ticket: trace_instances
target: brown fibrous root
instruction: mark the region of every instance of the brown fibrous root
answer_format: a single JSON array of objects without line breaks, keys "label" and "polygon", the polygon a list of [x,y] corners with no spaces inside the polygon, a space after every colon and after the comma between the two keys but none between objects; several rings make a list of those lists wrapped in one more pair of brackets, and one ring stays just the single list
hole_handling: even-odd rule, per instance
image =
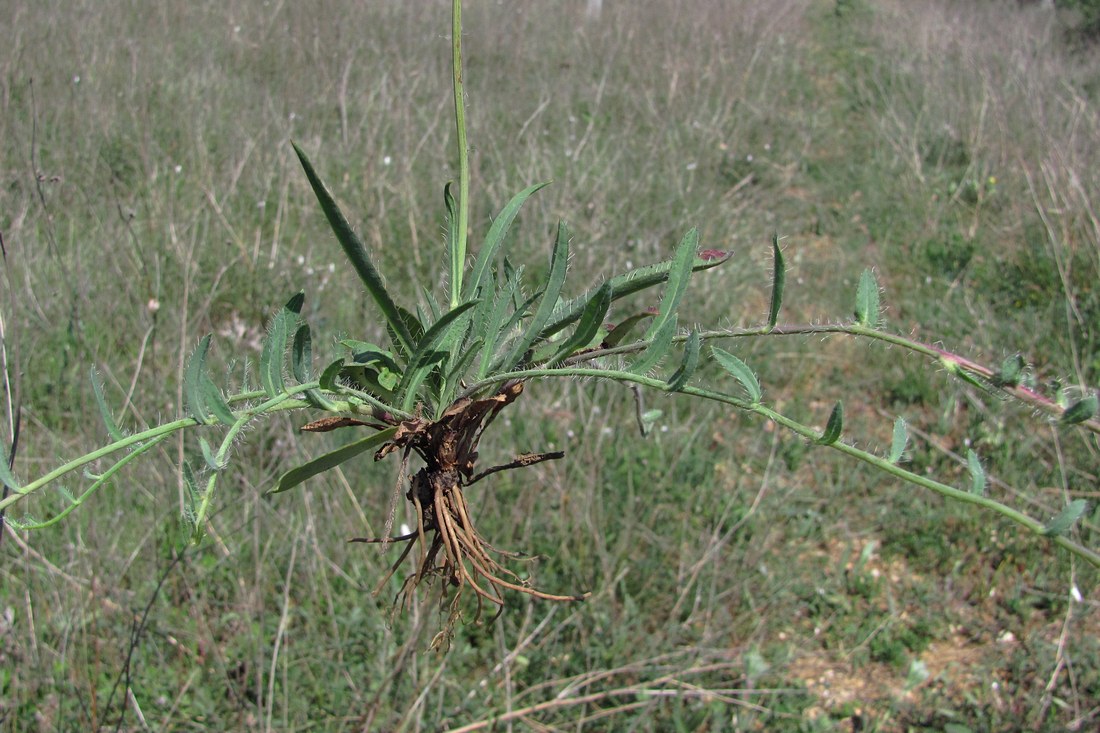
[{"label": "brown fibrous root", "polygon": [[529,466],[544,461],[564,457],[562,452],[523,454],[506,464],[475,473],[478,443],[484,431],[502,409],[517,399],[523,390],[523,383],[509,382],[498,392],[487,398],[457,400],[435,421],[418,418],[401,422],[393,438],[376,453],[376,461],[399,449],[406,457],[411,450],[419,455],[425,464],[411,479],[406,497],[414,506],[417,523],[415,530],[399,537],[376,539],[356,539],[352,542],[405,543],[403,551],[379,583],[377,593],[387,583],[415,548],[419,548],[415,571],[405,579],[398,594],[398,603],[405,605],[418,585],[436,577],[442,580],[441,602],[449,597],[447,622],[437,640],[447,640],[460,614],[460,599],[468,588],[477,600],[476,620],[480,619],[486,602],[497,608],[494,618],[503,610],[505,590],[515,591],[548,601],[581,601],[589,595],[554,595],[533,588],[517,574],[497,561],[494,556],[518,559],[523,555],[496,549],[479,534],[472,521],[464,489],[484,477],[498,471]]}]

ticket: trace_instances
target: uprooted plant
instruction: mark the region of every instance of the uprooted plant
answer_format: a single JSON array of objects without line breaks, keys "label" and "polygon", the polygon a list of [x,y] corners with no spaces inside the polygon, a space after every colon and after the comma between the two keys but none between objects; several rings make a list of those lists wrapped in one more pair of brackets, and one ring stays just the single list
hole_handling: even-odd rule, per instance
[{"label": "uprooted plant", "polygon": [[[440,299],[426,286],[412,310],[396,303],[369,254],[303,150],[294,146],[306,175],[339,242],[380,312],[390,344],[344,339],[345,354],[313,373],[311,329],[300,317],[305,297],[299,292],[272,318],[258,365],[259,387],[226,397],[207,372],[210,335],[201,339],[183,375],[187,416],[129,436],[115,422],[93,370],[92,388],[112,443],[25,484],[16,479],[9,460],[0,461],[1,513],[80,469],[90,483],[78,494],[62,491],[65,503],[48,520],[8,519],[14,528],[35,529],[55,524],[114,478],[121,469],[177,432],[197,427],[204,466],[198,471],[182,466],[190,497],[186,517],[196,538],[203,535],[218,479],[227,468],[232,446],[252,420],[288,410],[329,413],[301,427],[306,433],[355,428],[369,433],[284,474],[272,492],[283,492],[358,455],[374,450],[376,460],[399,454],[416,528],[392,538],[392,514],[384,535],[355,541],[404,545],[378,590],[413,556],[414,567],[401,584],[398,596],[407,600],[423,583],[436,586],[446,619],[440,637],[444,642],[472,596],[477,619],[487,603],[500,612],[510,591],[554,601],[581,600],[585,594],[553,595],[536,589],[512,567],[522,555],[493,547],[477,530],[466,490],[489,474],[564,457],[561,452],[525,453],[500,466],[479,466],[479,443],[498,415],[522,396],[527,381],[582,377],[717,401],[768,419],[821,446],[830,447],[907,482],[1002,515],[1099,567],[1100,554],[1074,537],[1074,525],[1087,511],[1085,500],[1072,501],[1042,521],[986,495],[984,467],[977,455],[969,454],[970,486],[957,488],[902,467],[908,436],[904,420],[895,421],[890,451],[883,457],[843,441],[843,408],[837,402],[822,431],[767,407],[756,374],[737,355],[709,343],[720,339],[835,334],[878,341],[924,355],[959,379],[1023,402],[1042,417],[1100,434],[1095,393],[1043,395],[1030,382],[1022,359],[1013,356],[995,370],[882,329],[878,285],[870,270],[864,271],[855,294],[854,319],[823,325],[780,324],[785,283],[783,255],[777,238],[772,238],[773,273],[768,320],[756,328],[682,331],[677,316],[692,274],[727,262],[730,253],[700,249],[696,230],[687,232],[668,261],[624,272],[582,295],[566,296],[570,235],[565,222],[558,225],[547,274],[532,284],[502,251],[510,228],[522,205],[545,184],[534,185],[514,195],[493,222],[474,257],[467,258],[469,179],[461,68],[461,1],[454,0],[452,28],[454,97],[460,174],[457,200],[448,184],[444,191],[448,217],[446,298]],[[660,307],[611,316],[613,307],[626,296],[661,287]],[[692,384],[706,362],[716,363],[738,386],[732,391]],[[87,467],[108,456],[115,462],[96,476]],[[213,445],[205,436],[220,430],[220,441]],[[410,474],[413,454],[423,465]]]}]

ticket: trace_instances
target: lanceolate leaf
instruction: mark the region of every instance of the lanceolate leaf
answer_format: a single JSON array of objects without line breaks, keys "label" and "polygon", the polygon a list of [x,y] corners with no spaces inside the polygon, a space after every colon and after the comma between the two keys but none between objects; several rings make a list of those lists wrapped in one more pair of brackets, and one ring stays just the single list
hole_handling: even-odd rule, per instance
[{"label": "lanceolate leaf", "polygon": [[566,276],[568,260],[568,242],[570,233],[566,224],[563,220],[559,225],[545,288],[537,309],[523,335],[512,347],[500,366],[501,369],[509,370],[520,362],[529,348],[536,342],[556,307]]},{"label": "lanceolate leaf", "polygon": [[214,417],[223,425],[230,426],[236,423],[237,419],[222,396],[221,392],[205,372],[200,375],[200,382],[201,398],[205,406]]},{"label": "lanceolate leaf", "polygon": [[1085,512],[1088,507],[1087,501],[1083,499],[1078,499],[1071,502],[1055,517],[1044,526],[1044,535],[1053,537],[1064,534]]},{"label": "lanceolate leaf", "polygon": [[860,325],[871,328],[877,327],[879,318],[879,291],[877,282],[871,270],[866,268],[862,274],[857,289],[855,311],[855,318]]},{"label": "lanceolate leaf", "polygon": [[393,333],[402,353],[407,356],[413,352],[413,340],[408,328],[386,288],[380,274],[372,262],[366,249],[339,208],[325,184],[320,180],[307,156],[297,145],[292,145],[304,169],[311,186],[342,248],[385,318],[388,327]]},{"label": "lanceolate leaf", "polygon": [[101,382],[99,380],[97,374],[93,366],[90,372],[90,377],[94,395],[103,421],[110,437],[114,441],[122,440],[124,436],[117,424],[106,403]]},{"label": "lanceolate leaf", "polygon": [[971,483],[970,492],[977,495],[984,495],[986,484],[986,475],[979,458],[973,450],[968,450],[967,457],[968,469],[971,479]]},{"label": "lanceolate leaf", "polygon": [[494,221],[478,254],[469,279],[466,283],[464,296],[466,300],[474,299],[498,252],[505,239],[509,229],[520,209],[527,199],[536,192],[550,184],[546,183],[540,183],[529,187],[515,195],[501,211]]},{"label": "lanceolate leaf", "polygon": [[[612,287],[613,301],[660,284],[667,280],[674,261],[669,260],[652,265],[632,270],[622,275],[614,277],[609,281]],[[577,319],[586,304],[586,298],[578,297],[568,301],[556,310],[543,332],[542,337],[547,338]],[[700,257],[694,258],[693,273],[717,267],[727,261],[731,255],[727,253],[710,253],[714,255],[708,258]]]},{"label": "lanceolate leaf", "polygon": [[785,279],[785,265],[783,256],[778,244],[778,235],[774,235],[773,240],[773,278],[771,300],[768,321],[768,331],[772,330],[777,324],[782,302]]},{"label": "lanceolate leaf", "polygon": [[431,371],[447,354],[438,352],[439,347],[457,332],[460,333],[466,326],[458,320],[469,310],[476,305],[476,301],[462,304],[442,316],[425,334],[418,344],[397,390],[403,397],[402,409],[409,410],[415,405],[417,397],[416,390]]},{"label": "lanceolate leaf", "polygon": [[574,331],[561,345],[555,353],[547,362],[551,365],[569,356],[577,350],[588,347],[599,332],[611,304],[611,287],[606,281],[592,296],[583,312],[578,324]]},{"label": "lanceolate leaf", "polygon": [[456,201],[451,191],[451,185],[450,181],[444,187],[444,199],[448,220],[448,230],[447,249],[450,275],[451,301],[452,305],[457,304],[463,276],[463,270],[465,263],[458,258],[460,230],[459,218]]},{"label": "lanceolate leaf", "polygon": [[13,475],[9,466],[9,458],[5,446],[0,445],[0,484],[15,492],[20,492],[20,485]]},{"label": "lanceolate leaf", "polygon": [[1062,423],[1068,425],[1078,424],[1087,421],[1096,415],[1098,407],[1098,400],[1096,395],[1091,395],[1078,401],[1069,407],[1063,414],[1061,418]]},{"label": "lanceolate leaf", "polygon": [[292,372],[296,380],[300,383],[306,383],[312,380],[311,370],[312,366],[312,353],[311,332],[308,324],[301,324],[294,335],[291,356]]},{"label": "lanceolate leaf", "polygon": [[753,404],[759,403],[762,396],[761,388],[753,372],[742,360],[730,353],[718,347],[712,347],[712,353],[716,361],[742,385]]},{"label": "lanceolate leaf", "polygon": [[310,478],[333,468],[352,458],[365,452],[379,447],[394,436],[397,431],[397,427],[392,427],[378,432],[323,455],[303,465],[289,471],[281,476],[275,488],[268,493],[280,493],[295,487]]},{"label": "lanceolate leaf", "polygon": [[632,315],[615,325],[613,329],[609,332],[604,341],[607,348],[612,348],[625,342],[626,339],[639,323],[645,319],[654,317],[654,313],[650,312],[643,312]]},{"label": "lanceolate leaf", "polygon": [[843,427],[843,409],[842,404],[839,400],[834,406],[822,435],[817,440],[818,444],[826,446],[836,443],[842,433]]},{"label": "lanceolate leaf", "polygon": [[205,362],[211,339],[211,335],[207,334],[201,340],[189,359],[184,372],[184,393],[188,411],[192,417],[202,423],[209,422],[210,414],[205,402],[202,378],[205,374]]},{"label": "lanceolate leaf", "polygon": [[701,339],[697,330],[693,330],[685,344],[684,354],[680,365],[670,378],[667,387],[669,391],[678,391],[685,386],[698,367],[700,352]]},{"label": "lanceolate leaf", "polygon": [[653,337],[675,313],[690,278],[696,250],[698,246],[698,231],[693,228],[684,237],[681,241],[674,256],[668,275],[668,280],[658,314],[647,330],[645,338],[649,339]]},{"label": "lanceolate leaf", "polygon": [[274,397],[285,392],[283,375],[284,357],[291,331],[296,328],[298,319],[304,300],[304,294],[300,292],[289,300],[285,306],[276,313],[271,322],[261,353],[259,367],[261,384],[269,397]]},{"label": "lanceolate leaf", "polygon": [[649,344],[639,356],[636,361],[629,366],[628,370],[636,374],[644,375],[656,366],[666,356],[670,349],[676,332],[677,320],[675,316],[671,319],[666,321],[663,328],[651,339]]},{"label": "lanceolate leaf", "polygon": [[905,421],[899,416],[895,421],[893,431],[891,447],[888,459],[891,464],[897,464],[903,457],[907,442],[908,437],[906,425]]}]

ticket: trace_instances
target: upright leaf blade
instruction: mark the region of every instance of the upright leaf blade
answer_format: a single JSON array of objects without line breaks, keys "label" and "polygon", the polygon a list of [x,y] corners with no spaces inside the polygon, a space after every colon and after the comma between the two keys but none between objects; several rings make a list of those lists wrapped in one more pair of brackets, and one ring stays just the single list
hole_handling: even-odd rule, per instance
[{"label": "upright leaf blade", "polygon": [[628,371],[638,374],[644,375],[657,366],[670,350],[677,328],[677,319],[674,313],[672,318],[666,321],[662,329],[655,334],[647,346],[633,363],[628,367]]},{"label": "upright leaf blade", "polygon": [[977,495],[984,495],[986,484],[986,474],[978,456],[972,449],[968,449],[967,456],[968,471],[971,479],[970,493]]},{"label": "upright leaf blade", "polygon": [[870,269],[865,269],[862,274],[857,289],[855,311],[855,318],[860,325],[870,328],[877,327],[879,320],[879,288],[873,273]]},{"label": "upright leaf blade", "polygon": [[285,354],[292,329],[296,328],[299,315],[304,302],[304,293],[299,292],[288,301],[273,317],[262,347],[259,368],[261,384],[269,397],[274,397],[285,392],[283,373]]},{"label": "upright leaf blade", "polygon": [[676,312],[691,275],[699,238],[697,229],[693,228],[686,233],[678,246],[668,273],[668,279],[658,314],[647,330],[645,338],[650,340]]},{"label": "upright leaf blade", "polygon": [[711,347],[712,354],[717,362],[742,385],[753,404],[758,404],[762,396],[760,385],[752,371],[742,360],[730,353],[718,347]]},{"label": "upright leaf blade", "polygon": [[547,363],[551,365],[569,356],[579,349],[589,346],[600,330],[611,304],[611,285],[605,281],[591,297],[574,331],[561,345]]},{"label": "upright leaf blade", "polygon": [[512,197],[495,219],[480,249],[469,279],[465,285],[464,299],[469,300],[474,299],[496,256],[506,237],[511,225],[522,206],[529,197],[550,183],[545,182],[530,186]]},{"label": "upright leaf blade", "polygon": [[907,444],[908,436],[906,424],[904,420],[899,416],[894,423],[891,446],[888,461],[892,464],[897,464],[903,456]]},{"label": "upright leaf blade", "polygon": [[778,235],[773,235],[773,281],[767,328],[770,332],[777,324],[782,302],[785,283],[785,264],[783,255],[778,244]]},{"label": "upright leaf blade", "polygon": [[834,406],[822,435],[818,438],[816,442],[821,445],[826,446],[832,445],[837,442],[841,435],[843,430],[843,411],[842,402],[837,401]]},{"label": "upright leaf blade", "polygon": [[103,387],[93,366],[90,371],[90,378],[95,399],[102,419],[110,437],[114,441],[122,440],[124,436],[117,424],[106,403],[103,391]]},{"label": "upright leaf blade", "polygon": [[535,313],[520,339],[512,347],[499,367],[507,371],[520,363],[527,351],[538,339],[544,327],[555,310],[567,273],[569,239],[570,233],[566,222],[560,221],[554,247],[551,257],[550,270],[546,280],[546,286]]},{"label": "upright leaf blade", "polygon": [[385,318],[388,328],[393,332],[403,354],[408,357],[413,351],[413,341],[408,328],[384,284],[381,275],[375,267],[365,247],[350,225],[325,185],[316,173],[307,156],[296,144],[292,144],[313,190],[343,250]]},{"label": "upright leaf blade", "polygon": [[184,389],[185,401],[189,414],[202,424],[210,421],[210,413],[205,400],[205,392],[203,388],[203,378],[205,374],[205,363],[212,335],[208,334],[203,337],[190,357],[184,372]]},{"label": "upright leaf blade", "polygon": [[670,378],[667,384],[667,390],[674,392],[679,391],[686,384],[698,367],[701,347],[701,339],[698,330],[693,329],[686,342],[683,358],[680,365]]}]

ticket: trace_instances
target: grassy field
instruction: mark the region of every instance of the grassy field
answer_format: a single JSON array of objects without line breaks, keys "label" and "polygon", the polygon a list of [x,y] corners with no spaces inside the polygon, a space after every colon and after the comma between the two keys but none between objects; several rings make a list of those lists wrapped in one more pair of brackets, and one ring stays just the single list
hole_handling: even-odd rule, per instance
[{"label": "grassy field", "polygon": [[[347,539],[382,533],[398,477],[397,465],[363,460],[286,496],[264,497],[277,475],[332,444],[284,419],[255,427],[237,451],[204,544],[180,543],[181,463],[199,448],[181,441],[134,468],[56,528],[27,534],[5,527],[0,552],[0,728],[7,730],[727,731],[1094,730],[1100,720],[1100,596],[1097,572],[991,516],[897,484],[753,419],[678,398],[649,398],[665,414],[647,439],[638,436],[630,390],[573,382],[539,385],[483,451],[507,461],[516,451],[566,449],[568,459],[497,477],[475,495],[479,526],[495,545],[541,556],[528,570],[543,590],[593,593],[582,605],[515,599],[495,624],[461,626],[447,654],[426,651],[442,616],[426,596],[404,611],[391,608],[398,582],[371,594],[393,558]],[[873,265],[885,292],[888,326],[993,365],[1019,352],[1042,386],[1100,384],[1100,67],[1094,54],[1064,44],[1059,18],[1014,4],[939,0],[608,1],[601,19],[585,18],[583,3],[469,1],[465,22],[475,233],[521,187],[552,179],[520,215],[512,259],[542,268],[558,217],[575,228],[573,270],[584,286],[615,270],[667,258],[684,230],[698,225],[703,246],[736,251],[731,262],[694,280],[687,313],[702,324],[754,325],[767,316],[772,233],[778,233],[788,262],[786,321],[819,322],[849,317],[859,272]],[[0,8],[0,225],[5,253],[1,310],[7,354],[19,368],[22,420],[16,471],[31,477],[107,441],[88,382],[95,366],[122,423],[143,427],[179,414],[182,365],[201,335],[215,333],[214,360],[232,375],[257,355],[266,317],[300,288],[321,354],[340,337],[385,338],[360,284],[344,263],[289,145],[306,148],[400,293],[412,303],[415,283],[441,272],[444,183],[455,175],[449,93],[449,2],[356,2],[50,0]],[[730,345],[758,371],[769,402],[823,425],[835,400],[844,398],[851,438],[862,446],[887,447],[895,415],[911,424],[910,466],[964,485],[968,447],[983,456],[994,496],[1041,514],[1098,494],[1100,443],[959,382],[917,358],[847,340],[767,339]],[[29,511],[45,517],[62,505],[57,494],[36,498]],[[1080,524],[1080,540],[1096,547],[1100,513]]]}]

